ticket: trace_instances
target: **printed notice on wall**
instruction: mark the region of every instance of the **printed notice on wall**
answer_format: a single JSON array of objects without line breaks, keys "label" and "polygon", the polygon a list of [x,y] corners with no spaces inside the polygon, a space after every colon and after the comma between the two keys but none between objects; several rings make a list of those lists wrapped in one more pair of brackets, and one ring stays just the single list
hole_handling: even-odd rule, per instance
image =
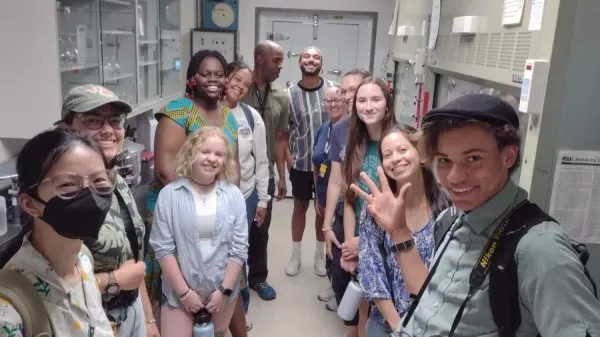
[{"label": "printed notice on wall", "polygon": [[502,21],[502,25],[505,26],[516,25],[520,25],[522,21],[525,0],[504,0],[504,4]]},{"label": "printed notice on wall", "polygon": [[541,29],[542,25],[544,8],[545,6],[545,0],[533,0],[532,3],[531,12],[530,16],[529,27],[528,26],[529,31],[537,31]]},{"label": "printed notice on wall", "polygon": [[571,239],[583,243],[600,243],[600,151],[559,151],[553,185],[550,208],[550,215],[557,220],[567,232]]}]

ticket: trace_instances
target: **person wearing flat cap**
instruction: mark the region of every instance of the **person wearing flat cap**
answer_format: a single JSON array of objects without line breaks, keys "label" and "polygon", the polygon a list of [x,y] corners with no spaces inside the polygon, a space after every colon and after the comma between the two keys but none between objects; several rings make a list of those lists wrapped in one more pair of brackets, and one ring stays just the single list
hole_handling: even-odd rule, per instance
[{"label": "person wearing flat cap", "polygon": [[[99,238],[94,242],[84,242],[93,255],[95,276],[102,294],[103,306],[115,332],[115,336],[158,337],[159,332],[154,319],[144,280],[146,267],[143,259],[145,227],[136,205],[132,192],[122,177],[117,176],[111,207],[100,231]],[[74,87],[69,92],[63,103],[61,120],[55,123],[58,127],[69,128],[85,134],[99,144],[105,155],[107,161],[111,162],[123,149],[125,134],[124,127],[126,115],[132,111],[131,105],[119,99],[117,95],[105,87],[91,84]]]},{"label": "person wearing flat cap", "polygon": [[585,272],[582,261],[563,228],[528,199],[527,192],[514,183],[510,177],[520,163],[519,117],[513,106],[501,98],[483,94],[468,94],[428,112],[422,120],[423,139],[429,164],[434,164],[440,184],[448,191],[454,206],[439,215],[435,226],[436,252],[428,266],[421,260],[406,222],[403,196],[410,185],[403,186],[397,196],[392,194],[386,183],[379,188],[369,181],[370,191],[363,191],[355,186],[350,186],[368,202],[368,208],[379,225],[387,231],[396,245],[394,252],[399,263],[406,286],[415,298],[403,321],[390,336],[421,337],[447,336],[510,337],[600,337],[600,302],[594,297],[595,285]]}]

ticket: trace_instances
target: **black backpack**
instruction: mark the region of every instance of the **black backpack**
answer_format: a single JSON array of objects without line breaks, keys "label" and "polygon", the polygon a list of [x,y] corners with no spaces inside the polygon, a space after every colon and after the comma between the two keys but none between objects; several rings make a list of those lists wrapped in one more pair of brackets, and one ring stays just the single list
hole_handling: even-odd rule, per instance
[{"label": "black backpack", "polygon": [[[558,222],[545,212],[537,205],[528,201],[523,201],[508,217],[505,221],[508,225],[509,234],[504,237],[491,260],[492,266],[489,270],[490,281],[489,286],[490,302],[493,318],[499,329],[500,337],[514,337],[517,330],[521,323],[520,303],[518,285],[517,264],[514,257],[517,246],[520,240],[527,232],[531,228],[545,221]],[[437,221],[434,231],[434,236],[436,244],[436,249],[440,246],[459,214],[453,206]],[[584,268],[584,272],[592,285],[594,296],[598,297],[596,285],[586,267],[590,255],[585,245],[572,241],[571,244]],[[430,279],[429,277],[420,292],[419,298]],[[458,324],[460,317],[456,317],[453,328]]]}]

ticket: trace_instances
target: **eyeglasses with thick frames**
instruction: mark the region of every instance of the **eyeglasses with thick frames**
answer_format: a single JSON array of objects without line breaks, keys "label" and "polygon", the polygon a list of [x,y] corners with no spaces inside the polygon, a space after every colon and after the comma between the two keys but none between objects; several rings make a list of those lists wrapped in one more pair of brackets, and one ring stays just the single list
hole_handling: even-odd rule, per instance
[{"label": "eyeglasses with thick frames", "polygon": [[106,116],[91,114],[79,114],[75,116],[81,119],[83,124],[90,130],[99,130],[108,122],[112,129],[119,130],[123,129],[125,122],[125,115],[123,114],[112,116]]}]

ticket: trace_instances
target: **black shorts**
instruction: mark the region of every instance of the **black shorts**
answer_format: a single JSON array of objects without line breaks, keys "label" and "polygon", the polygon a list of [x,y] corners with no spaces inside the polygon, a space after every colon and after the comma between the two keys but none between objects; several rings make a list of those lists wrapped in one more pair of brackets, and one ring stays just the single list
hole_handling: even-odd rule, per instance
[{"label": "black shorts", "polygon": [[291,182],[292,186],[292,194],[295,200],[310,200],[313,198],[314,186],[314,179],[312,170],[309,172],[290,169],[289,174],[289,178]]}]

